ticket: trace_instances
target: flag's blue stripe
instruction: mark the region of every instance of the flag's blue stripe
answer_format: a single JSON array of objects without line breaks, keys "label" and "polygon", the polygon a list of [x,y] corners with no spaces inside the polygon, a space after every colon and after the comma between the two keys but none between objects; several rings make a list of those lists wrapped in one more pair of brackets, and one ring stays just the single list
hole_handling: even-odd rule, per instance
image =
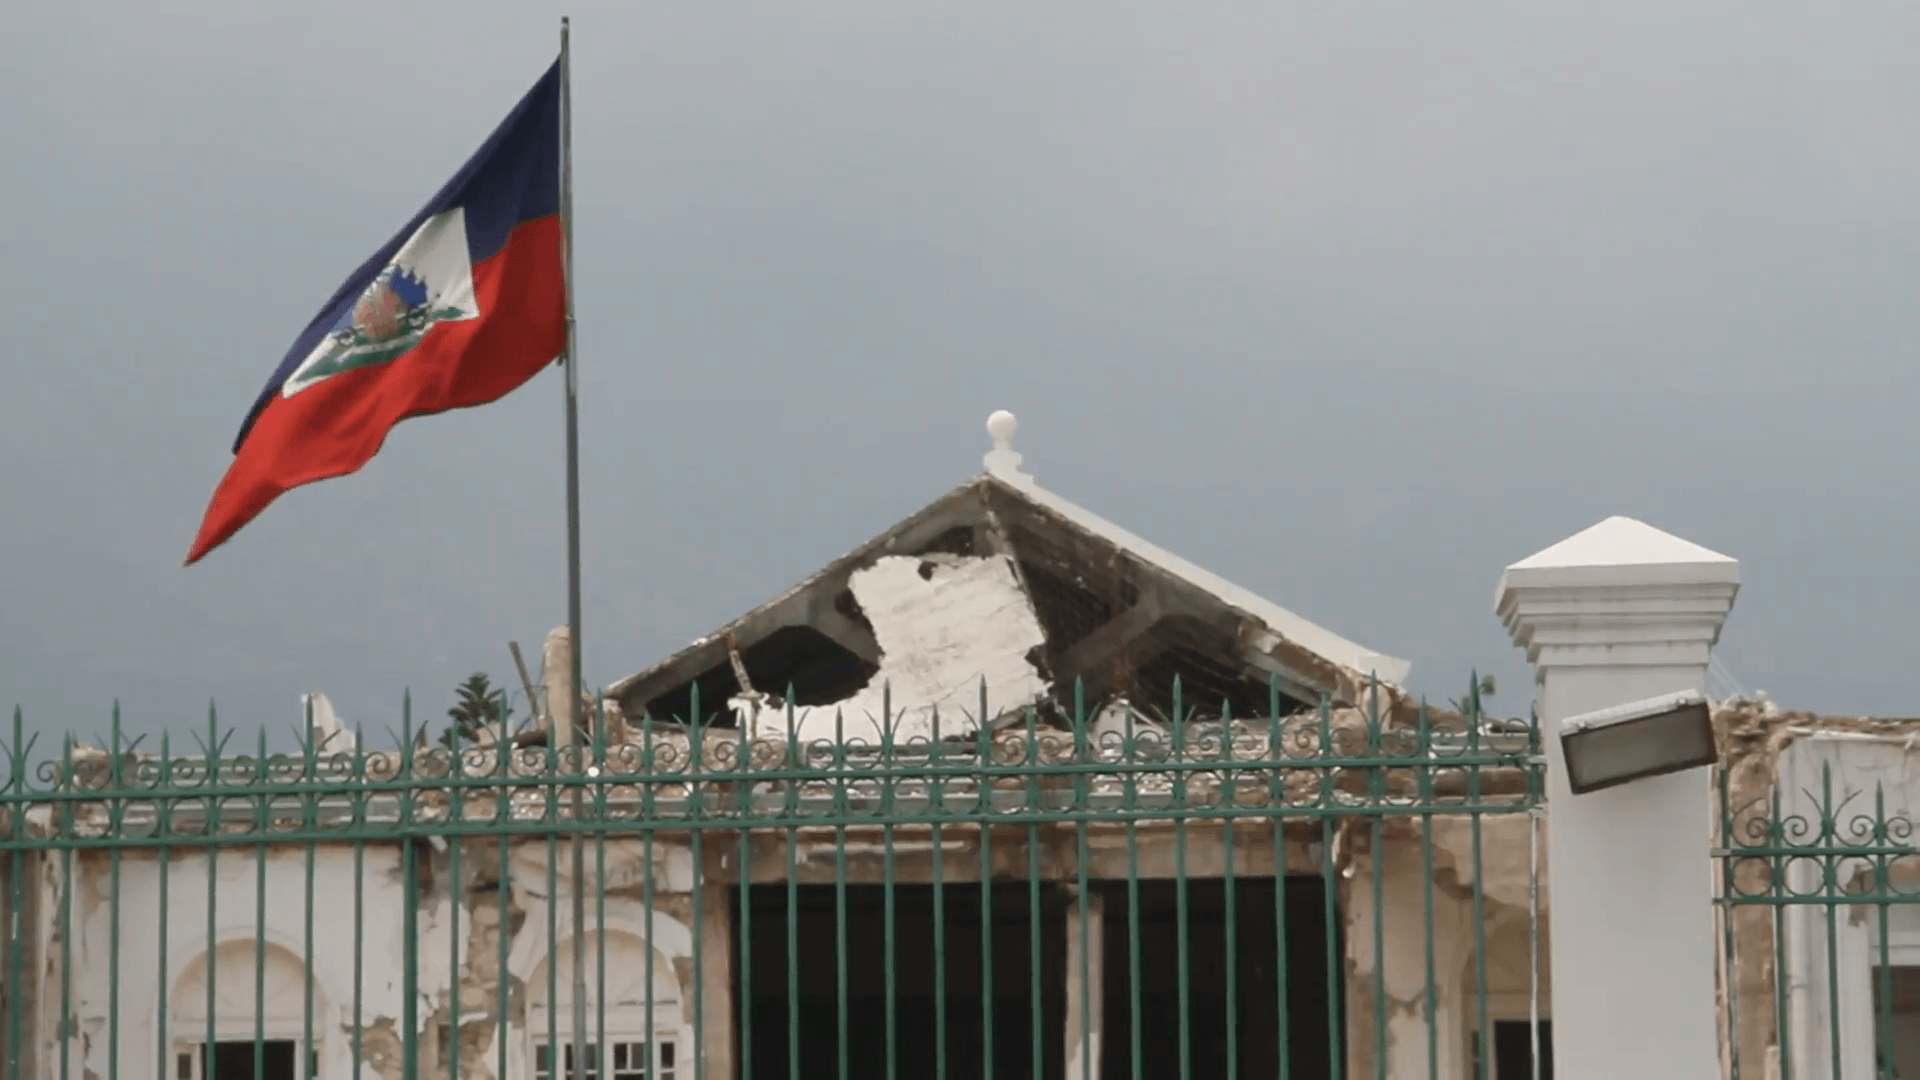
[{"label": "flag's blue stripe", "polygon": [[475,264],[497,253],[518,224],[559,213],[560,68],[557,60],[453,178],[402,228],[343,283],[289,349],[248,414],[233,447],[236,454],[256,420],[300,362],[310,354],[321,338],[340,324],[364,290],[426,219],[454,207],[463,207],[471,259]]}]

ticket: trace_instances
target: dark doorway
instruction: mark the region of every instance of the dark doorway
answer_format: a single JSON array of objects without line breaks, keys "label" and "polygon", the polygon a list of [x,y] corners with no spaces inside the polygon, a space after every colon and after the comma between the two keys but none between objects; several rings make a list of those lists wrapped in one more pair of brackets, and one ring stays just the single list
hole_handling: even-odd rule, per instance
[{"label": "dark doorway", "polygon": [[[1280,1075],[1280,1011],[1284,986],[1288,1075],[1305,1078],[1330,1076],[1330,1025],[1339,1023],[1328,999],[1338,1000],[1342,987],[1328,982],[1330,950],[1337,965],[1342,946],[1337,934],[1329,943],[1325,891],[1320,878],[1288,878],[1282,907],[1274,879],[1235,879],[1233,933],[1227,935],[1224,881],[1217,879],[1190,880],[1186,885],[1186,1052],[1190,1068],[1181,1069],[1180,938],[1183,930],[1175,881],[1138,882],[1138,1032],[1134,1029],[1134,941],[1126,882],[1103,883],[1104,910],[1102,1074],[1110,1077],[1227,1076],[1227,1030],[1231,1022],[1237,1037],[1238,1076]],[[1284,920],[1285,973],[1281,972],[1277,924]],[[1226,983],[1228,949],[1236,959],[1233,986]],[[1137,1040],[1141,1060],[1137,1069],[1132,1058]]]},{"label": "dark doorway", "polygon": [[[1533,1080],[1532,1025],[1527,1021],[1496,1021],[1493,1025],[1494,1066],[1493,1073],[1495,1080]],[[1540,1061],[1539,1080],[1550,1080],[1553,1076],[1552,1030],[1550,1021],[1542,1020],[1539,1026]]]},{"label": "dark doorway", "polygon": [[[1047,884],[1038,890],[1039,949],[1033,949],[1034,899],[1026,882],[995,883],[984,920],[981,889],[975,882],[944,887],[941,917],[936,921],[931,885],[895,886],[894,1051],[898,1075],[934,1075],[941,1039],[935,977],[936,949],[944,961],[945,1074],[957,1080],[980,1076],[990,1051],[996,1080],[1063,1078],[1064,1066],[1066,897]],[[839,1075],[839,981],[846,982],[847,1076],[886,1076],[887,1014],[884,886],[848,885],[843,915],[833,885],[799,885],[791,909],[786,885],[753,886],[749,891],[749,957],[741,957],[738,932],[734,944],[736,1030],[743,1077],[789,1077],[790,1034],[797,1020],[799,1078],[825,1080]],[[982,1002],[983,927],[991,932],[991,1045]],[[798,996],[788,997],[789,950],[798,960]],[[846,962],[838,963],[838,933],[844,917]],[[731,897],[737,928],[743,913],[737,888]],[[1031,993],[1036,967],[1041,990],[1038,1003]],[[1039,1077],[1034,1070],[1034,1048],[1040,1049]],[[750,998],[751,1017],[739,1014]]]},{"label": "dark doorway", "polygon": [[264,1041],[261,1045],[261,1071],[256,1072],[256,1044],[251,1040],[214,1042],[211,1068],[206,1060],[205,1045],[199,1048],[204,1080],[296,1080],[296,1043],[292,1041]]}]

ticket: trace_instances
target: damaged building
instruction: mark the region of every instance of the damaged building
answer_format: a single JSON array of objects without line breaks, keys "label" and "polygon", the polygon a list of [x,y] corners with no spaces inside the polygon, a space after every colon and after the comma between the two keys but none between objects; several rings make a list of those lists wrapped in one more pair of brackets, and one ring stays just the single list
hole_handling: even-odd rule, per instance
[{"label": "damaged building", "polygon": [[[1408,664],[1359,645],[1172,555],[1039,486],[1011,449],[1012,417],[995,416],[986,471],[771,601],[608,688],[587,747],[494,745],[373,751],[334,739],[282,758],[165,758],[130,753],[71,755],[1,806],[0,904],[17,933],[0,961],[8,1076],[549,1079],[577,1061],[607,1080],[914,1075],[1067,1077],[1203,1075],[1418,1076],[1527,1075],[1551,1050],[1540,760],[1530,727],[1419,705],[1402,690]],[[573,837],[581,836],[582,918],[573,911]],[[585,1000],[589,1036],[575,1054],[574,1001]]]},{"label": "damaged building", "polygon": [[1722,1057],[1746,1076],[1837,1077],[1920,1077],[1920,854],[1914,824],[1920,813],[1920,720],[1821,715],[1783,709],[1763,698],[1725,703],[1716,712],[1720,745],[1717,891],[1721,898]]}]

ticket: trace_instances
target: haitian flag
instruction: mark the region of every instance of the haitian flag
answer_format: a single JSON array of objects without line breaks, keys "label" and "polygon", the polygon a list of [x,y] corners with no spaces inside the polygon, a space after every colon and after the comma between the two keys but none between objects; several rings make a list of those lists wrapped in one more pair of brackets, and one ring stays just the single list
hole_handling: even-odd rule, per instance
[{"label": "haitian flag", "polygon": [[556,62],[468,162],[406,225],[343,284],[293,344],[246,417],[234,446],[235,459],[217,487],[186,561],[190,565],[232,536],[284,492],[302,485],[355,472],[378,452],[392,426],[407,418],[493,402],[530,379],[564,351],[567,341],[560,179],[562,64]]}]

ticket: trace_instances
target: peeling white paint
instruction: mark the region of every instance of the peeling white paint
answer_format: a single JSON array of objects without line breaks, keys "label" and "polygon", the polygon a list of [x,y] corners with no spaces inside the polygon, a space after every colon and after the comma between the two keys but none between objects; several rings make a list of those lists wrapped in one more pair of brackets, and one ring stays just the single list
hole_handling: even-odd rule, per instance
[{"label": "peeling white paint", "polygon": [[1035,610],[1006,559],[930,555],[922,557],[888,555],[851,575],[850,588],[871,625],[882,653],[879,670],[863,691],[835,704],[797,710],[795,722],[802,739],[833,739],[838,714],[846,737],[878,743],[889,687],[893,711],[893,738],[898,742],[931,735],[934,712],[938,712],[942,736],[977,730],[983,680],[989,709],[997,715],[1043,700],[1049,689],[1030,656],[1046,642]]}]

